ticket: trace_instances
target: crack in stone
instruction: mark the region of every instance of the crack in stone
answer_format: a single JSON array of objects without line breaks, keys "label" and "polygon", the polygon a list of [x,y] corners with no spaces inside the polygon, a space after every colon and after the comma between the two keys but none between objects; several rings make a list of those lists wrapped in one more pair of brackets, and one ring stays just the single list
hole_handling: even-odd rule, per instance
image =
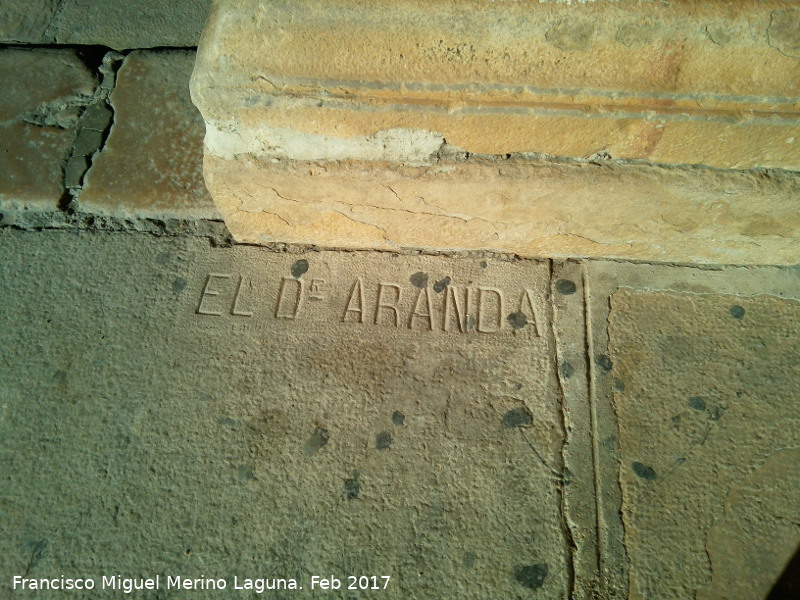
[{"label": "crack in stone", "polygon": [[74,209],[78,207],[80,194],[83,188],[85,179],[92,167],[94,156],[104,149],[115,122],[115,109],[109,98],[116,85],[117,73],[124,63],[126,55],[114,51],[110,51],[105,54],[97,71],[100,81],[77,123],[78,128],[64,168],[64,183],[66,192],[61,202],[61,209]]},{"label": "crack in stone", "polygon": [[598,245],[607,246],[611,246],[624,245],[630,247],[634,244],[627,242],[601,242],[580,234],[563,232],[560,228],[557,233],[560,235],[568,237],[573,237],[585,240]]},{"label": "crack in stone", "polygon": [[42,33],[42,37],[46,39],[51,43],[55,43],[57,39],[56,31],[58,30],[57,20],[61,15],[68,1],[69,0],[58,0],[58,3]]},{"label": "crack in stone", "polygon": [[[330,207],[333,212],[340,215],[353,222],[373,228],[379,231],[381,236],[387,245],[395,247],[398,246],[389,239],[386,229],[379,226],[373,223],[356,219],[342,211],[333,208],[332,204],[341,204],[348,206],[352,209],[361,205],[352,205],[347,203],[333,202],[328,203],[309,199],[308,203],[323,204]],[[268,189],[274,193],[280,198],[287,201],[301,204],[306,202],[282,195],[273,187],[268,187]],[[268,211],[261,211],[269,214],[273,214],[285,222],[280,216]]]},{"label": "crack in stone", "polygon": [[[399,212],[414,215],[420,215],[453,219],[466,223],[474,220],[487,223],[494,228],[496,234],[500,234],[496,223],[490,220],[479,217],[465,217],[443,213],[436,213],[420,211],[384,206],[379,206],[371,204],[356,204],[339,201],[325,201],[310,199],[302,201],[284,196],[277,191],[274,187],[268,187],[268,189],[284,200],[300,204],[304,203],[328,206],[347,206],[352,210],[358,208],[363,208]],[[425,205],[435,209],[442,210],[441,208],[426,202],[422,197],[417,198]],[[393,193],[398,200],[403,201],[394,189],[387,185],[383,186]],[[512,224],[500,222],[501,225],[511,226]],[[381,229],[385,234],[385,230],[371,223],[375,227]],[[370,224],[365,222],[357,221],[366,224]]]},{"label": "crack in stone", "polygon": [[[475,216],[464,216],[448,212],[438,206],[427,201],[422,196],[415,196],[420,202],[426,206],[442,212],[435,213],[405,209],[401,209],[371,205],[363,205],[373,208],[386,210],[406,212],[410,214],[449,218],[462,221],[464,223],[468,223],[472,221],[477,221],[486,223],[494,228],[496,234],[500,232],[497,224],[512,228],[515,224],[499,221],[495,221]],[[391,186],[383,185],[388,189],[402,202],[404,201]]]}]

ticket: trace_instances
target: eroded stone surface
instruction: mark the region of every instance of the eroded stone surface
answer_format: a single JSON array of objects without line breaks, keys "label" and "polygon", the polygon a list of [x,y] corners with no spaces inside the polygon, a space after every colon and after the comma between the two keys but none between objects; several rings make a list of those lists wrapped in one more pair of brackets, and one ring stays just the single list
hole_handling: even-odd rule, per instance
[{"label": "eroded stone surface", "polygon": [[697,599],[734,597],[751,598],[767,598],[781,576],[789,569],[786,575],[787,582],[780,584],[787,598],[800,592],[797,586],[799,574],[788,565],[800,547],[800,504],[796,501],[800,486],[800,448],[778,450],[770,455],[761,467],[754,471],[737,487],[731,490],[725,500],[724,516],[711,527],[707,543],[712,569],[711,589],[699,591]]},{"label": "eroded stone surface", "polygon": [[57,43],[74,44],[99,44],[118,49],[141,48],[164,46],[190,47],[196,46],[212,0],[173,0],[166,2],[155,0],[134,0],[126,2],[111,0],[84,2],[80,0],[67,0],[59,12],[57,20],[50,27]]},{"label": "eroded stone surface", "polygon": [[94,76],[73,50],[20,50],[0,49],[0,77],[4,83],[0,90],[0,199],[3,209],[56,209],[65,190],[64,161],[70,156],[79,116],[94,92],[96,81]]},{"label": "eroded stone surface", "polygon": [[800,441],[800,414],[795,398],[797,386],[796,364],[799,358],[800,302],[768,296],[742,297],[717,294],[689,294],[624,290],[616,291],[611,300],[609,375],[613,377],[613,399],[619,422],[621,461],[619,468],[626,550],[630,563],[628,598],[697,598],[761,597],[776,581],[800,542],[789,497],[797,494],[794,451]]},{"label": "eroded stone surface", "polygon": [[279,254],[255,248],[213,249],[199,239],[158,239],[142,235],[22,233],[0,230],[2,254],[15,260],[0,262],[4,308],[0,313],[1,412],[0,571],[5,587],[14,573],[34,576],[171,573],[188,576],[242,577],[298,577],[306,589],[292,593],[299,598],[319,596],[308,588],[310,576],[384,575],[392,576],[385,598],[566,597],[569,571],[560,505],[562,428],[546,299],[550,271],[546,263],[506,262],[490,257],[455,259],[352,253]]},{"label": "eroded stone surface", "polygon": [[45,33],[59,6],[59,0],[5,0],[0,8],[0,40],[7,42],[41,43],[46,41]]},{"label": "eroded stone surface", "polygon": [[129,55],[119,70],[117,84],[110,96],[110,102],[114,110],[114,122],[104,150],[96,156],[80,197],[80,208],[84,211],[117,216],[140,216],[156,218],[216,218],[217,214],[202,178],[202,155],[203,121],[189,99],[188,83],[194,59],[194,52],[175,50],[158,52],[136,51]]}]

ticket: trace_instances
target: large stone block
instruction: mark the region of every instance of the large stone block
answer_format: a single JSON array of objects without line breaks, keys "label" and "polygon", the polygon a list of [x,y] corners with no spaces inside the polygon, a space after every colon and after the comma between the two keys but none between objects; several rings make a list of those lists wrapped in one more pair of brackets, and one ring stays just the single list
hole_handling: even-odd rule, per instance
[{"label": "large stone block", "polygon": [[[652,260],[740,262],[797,262],[780,240],[741,232],[738,222],[781,221],[796,197],[786,188],[774,198],[748,180],[732,178],[722,185],[712,171],[687,169],[683,175],[659,171],[643,186],[639,173],[607,158],[730,168],[800,168],[800,130],[797,107],[799,58],[794,57],[793,42],[799,34],[795,12],[780,2],[645,4],[633,1],[584,3],[442,2],[357,3],[338,0],[264,3],[253,0],[219,0],[206,26],[192,82],[193,97],[207,121],[205,178],[232,232],[242,242],[273,240],[361,247],[494,248],[525,254],[631,257]],[[717,213],[731,208],[727,193],[747,198],[736,202],[736,225]],[[573,158],[571,166],[535,163],[543,155]],[[539,176],[557,168],[559,175],[543,183]],[[594,163],[619,167],[611,175]],[[527,165],[504,164],[507,155]],[[779,224],[768,236],[783,235]]]},{"label": "large stone block", "polygon": [[623,498],[622,513],[626,534],[626,547],[631,563],[629,598],[765,598],[800,544],[796,496],[800,487],[800,408],[795,400],[798,382],[796,365],[800,357],[800,302],[768,296],[753,297],[620,291],[613,295],[609,333],[621,451],[619,475]]},{"label": "large stone block", "polygon": [[[383,598],[479,599],[544,594],[550,598],[566,598],[571,576],[567,523],[561,504],[565,485],[561,450],[564,436],[548,307],[549,264],[484,257],[462,259],[320,252],[285,254],[254,247],[212,248],[202,239],[158,239],[144,235],[23,233],[0,229],[0,251],[14,260],[0,262],[3,292],[0,314],[0,477],[0,574],[6,591],[13,577],[94,577],[121,575],[161,576],[161,594],[197,594],[165,589],[167,575],[226,578],[229,590],[207,597],[238,598],[232,578],[295,578],[304,589],[291,595],[313,599],[326,592],[311,589],[311,575],[340,578],[343,596],[352,576],[392,577]],[[73,598],[97,598],[97,593],[73,593]]]},{"label": "large stone block", "polygon": [[590,256],[662,261],[740,264],[796,264],[800,259],[800,247],[797,205],[800,178],[780,173],[699,172],[648,167],[593,164],[575,165],[532,163],[522,160],[475,160],[424,167],[417,167],[365,162],[270,162],[242,156],[228,159],[205,155],[205,180],[227,225],[238,241],[259,244],[282,241],[337,247],[396,249],[415,247],[435,249],[492,249],[527,256]]},{"label": "large stone block", "polygon": [[203,121],[189,97],[188,84],[194,60],[194,52],[182,50],[158,51],[135,51],[126,57],[117,75],[117,84],[109,98],[114,114],[113,124],[103,150],[96,155],[80,195],[79,205],[82,211],[121,217],[178,218],[219,218],[203,181],[202,160]]}]

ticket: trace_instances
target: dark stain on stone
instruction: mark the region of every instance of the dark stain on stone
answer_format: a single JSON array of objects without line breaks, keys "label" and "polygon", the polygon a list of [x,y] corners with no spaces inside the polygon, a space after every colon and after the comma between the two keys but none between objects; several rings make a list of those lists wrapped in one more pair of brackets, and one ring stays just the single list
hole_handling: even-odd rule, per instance
[{"label": "dark stain on stone", "polygon": [[445,289],[451,282],[451,277],[447,276],[434,284],[433,289],[435,293],[440,293],[445,290]]},{"label": "dark stain on stone", "polygon": [[396,426],[403,426],[404,424],[405,416],[402,412],[395,410],[392,414],[392,423]]},{"label": "dark stain on stone", "polygon": [[476,326],[476,322],[475,318],[471,315],[466,316],[465,324],[465,328],[467,331],[474,330]]},{"label": "dark stain on stone", "polygon": [[54,373],[52,380],[53,384],[58,387],[63,389],[67,387],[68,383],[68,372],[63,370],[59,370]]},{"label": "dark stain on stone", "polygon": [[527,318],[525,314],[521,312],[515,312],[508,315],[507,319],[509,323],[514,330],[518,330],[524,327],[528,323]]},{"label": "dark stain on stone", "polygon": [[321,427],[317,427],[304,446],[304,451],[307,456],[310,456],[314,454],[324,446],[326,445],[329,439],[329,432],[325,429]]},{"label": "dark stain on stone", "polygon": [[625,382],[617,378],[614,378],[613,383],[614,389],[621,392],[625,390]]},{"label": "dark stain on stone", "polygon": [[573,366],[567,361],[565,361],[560,365],[560,369],[561,375],[565,378],[570,378],[574,374],[575,370]]},{"label": "dark stain on stone", "polygon": [[596,28],[595,23],[590,20],[568,19],[564,18],[548,30],[545,35],[545,39],[551,44],[563,51],[567,52],[588,50],[593,45]]},{"label": "dark stain on stone", "polygon": [[252,467],[249,465],[240,465],[238,468],[238,475],[241,480],[254,480],[255,476]]},{"label": "dark stain on stone", "polygon": [[474,565],[475,561],[477,557],[473,552],[466,552],[462,560],[462,564],[465,569],[472,569]]},{"label": "dark stain on stone", "polygon": [[793,8],[772,11],[770,17],[770,24],[767,30],[768,45],[777,50],[784,55],[795,58],[800,58],[800,10]]},{"label": "dark stain on stone", "polygon": [[390,448],[391,444],[391,434],[387,432],[379,432],[376,436],[376,448],[380,450],[386,449]]},{"label": "dark stain on stone", "polygon": [[187,280],[181,277],[177,277],[172,284],[172,289],[174,293],[179,293],[185,289],[187,285]]},{"label": "dark stain on stone", "polygon": [[633,470],[636,475],[641,478],[650,481],[655,480],[657,477],[655,470],[651,467],[639,462],[633,462],[632,465]]},{"label": "dark stain on stone", "polygon": [[488,267],[488,265],[487,261],[484,260],[479,263],[482,269],[483,267],[484,269]]},{"label": "dark stain on stone", "polygon": [[428,274],[421,272],[417,272],[410,276],[410,280],[411,284],[418,288],[423,289],[427,287],[428,281]]},{"label": "dark stain on stone", "polygon": [[514,571],[514,577],[517,582],[523,586],[532,590],[536,590],[542,587],[549,573],[547,565],[543,563],[528,565],[516,568]]},{"label": "dark stain on stone", "polygon": [[25,571],[26,574],[35,568],[38,564],[47,554],[49,543],[48,539],[42,539],[35,541],[28,541],[22,545],[23,551],[27,553],[27,565]]},{"label": "dark stain on stone", "polygon": [[291,274],[294,278],[298,278],[307,272],[309,268],[309,264],[307,260],[303,259],[300,259],[295,262],[291,268]]},{"label": "dark stain on stone", "polygon": [[733,305],[730,309],[730,313],[732,317],[739,320],[744,318],[746,312],[744,308],[738,305]]},{"label": "dark stain on stone", "polygon": [[687,405],[691,408],[697,411],[705,411],[707,407],[705,401],[700,397],[695,396],[688,399]]},{"label": "dark stain on stone", "polygon": [[172,257],[170,253],[164,252],[166,253],[160,253],[156,258],[156,262],[161,265],[166,265],[171,261]]},{"label": "dark stain on stone", "polygon": [[528,408],[523,406],[508,411],[503,417],[501,422],[502,426],[506,428],[525,427],[530,426],[534,420]]},{"label": "dark stain on stone", "polygon": [[345,491],[345,495],[347,499],[353,499],[357,498],[360,491],[360,485],[359,481],[360,473],[358,470],[354,470],[351,478],[345,479],[344,486]]},{"label": "dark stain on stone", "polygon": [[228,417],[222,417],[218,419],[218,424],[224,426],[233,426],[237,425],[238,421],[236,419]]},{"label": "dark stain on stone", "polygon": [[573,295],[576,291],[576,284],[572,281],[564,279],[559,279],[556,284],[556,289],[560,294],[565,295]]},{"label": "dark stain on stone", "polygon": [[607,372],[611,371],[613,366],[612,360],[608,355],[600,354],[595,357],[595,363],[600,367]]}]

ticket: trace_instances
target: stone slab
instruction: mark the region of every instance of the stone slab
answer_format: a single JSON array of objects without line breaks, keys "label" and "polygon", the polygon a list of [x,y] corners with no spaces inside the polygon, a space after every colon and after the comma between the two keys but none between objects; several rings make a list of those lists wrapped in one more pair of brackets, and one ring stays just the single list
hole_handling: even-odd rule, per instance
[{"label": "stone slab", "polygon": [[171,0],[167,2],[158,2],[154,0],[132,0],[125,2],[107,0],[86,2],[82,0],[4,0],[0,13],[0,41],[42,44],[99,45],[119,50],[137,48],[166,47],[192,47],[197,45],[202,27],[210,8],[211,0]]},{"label": "stone slab", "polygon": [[800,178],[792,174],[722,172],[604,164],[561,164],[545,161],[468,159],[425,167],[399,167],[383,162],[274,162],[241,156],[231,160],[205,155],[206,182],[227,225],[238,242],[259,244],[278,241],[337,247],[388,249],[419,248],[438,250],[490,249],[524,256],[617,258],[682,263],[765,264],[797,264],[800,260],[800,244],[797,206]]},{"label": "stone slab", "polygon": [[[787,576],[781,574],[800,540],[789,529],[777,527],[786,516],[786,495],[799,493],[789,456],[796,442],[797,403],[792,400],[798,381],[793,367],[800,286],[797,268],[674,267],[618,262],[584,263],[581,283],[586,301],[589,404],[598,490],[597,501],[600,564],[606,593],[627,598],[696,598],[765,597],[764,587],[785,585]],[[752,482],[765,485],[758,502],[760,513],[753,512]],[[738,578],[729,576],[735,568],[750,565]],[[778,469],[784,469],[781,478],[765,482]]]},{"label": "stone slab", "polygon": [[[2,302],[0,313],[0,513],[0,579],[5,590],[14,574],[45,577],[153,576],[177,575],[230,578],[226,592],[169,591],[170,597],[240,598],[231,578],[297,578],[305,590],[285,593],[298,598],[318,597],[325,592],[310,590],[310,576],[336,576],[347,586],[347,575],[391,575],[385,598],[566,597],[571,575],[561,504],[563,428],[548,305],[549,264],[487,256],[453,258],[364,253],[285,253],[250,247],[212,248],[203,240],[130,234],[22,232],[0,229]],[[73,591],[74,599],[97,596]]]},{"label": "stone slab", "polygon": [[97,79],[73,50],[36,50],[2,49],[0,53],[0,76],[4,83],[0,91],[0,198],[1,210],[55,210],[65,192],[64,163],[71,153],[79,117],[95,90]]},{"label": "stone slab", "polygon": [[18,42],[39,44],[48,42],[45,34],[60,4],[59,0],[5,0],[0,8],[0,42]]},{"label": "stone slab", "polygon": [[610,330],[614,404],[619,418],[621,461],[619,474],[628,554],[631,560],[629,598],[696,598],[766,597],[800,544],[795,497],[800,489],[798,466],[800,439],[800,408],[796,401],[798,379],[796,366],[800,356],[800,301],[767,296],[747,297],[619,290],[612,298]]},{"label": "stone slab", "polygon": [[113,125],[103,150],[95,156],[79,198],[80,209],[85,212],[121,217],[174,218],[219,218],[202,177],[202,143],[204,131],[202,118],[189,100],[188,84],[194,61],[194,52],[182,50],[134,51],[126,57],[117,75],[117,84],[110,96],[110,103],[114,111]]}]

